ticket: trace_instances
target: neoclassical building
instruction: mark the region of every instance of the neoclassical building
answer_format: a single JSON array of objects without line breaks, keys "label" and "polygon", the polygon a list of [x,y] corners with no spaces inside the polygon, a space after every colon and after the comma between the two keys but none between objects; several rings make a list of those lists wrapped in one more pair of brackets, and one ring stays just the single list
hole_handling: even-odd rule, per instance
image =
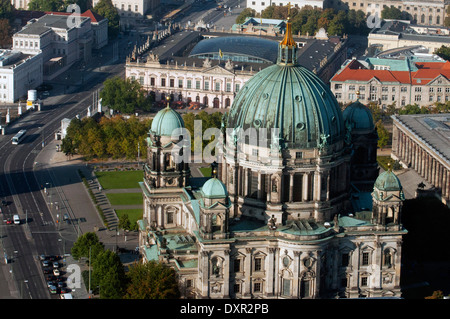
[{"label": "neoclassical building", "polygon": [[[223,119],[221,151],[212,165],[212,176],[208,178],[192,178],[184,146],[190,144],[183,134],[184,121],[175,110],[168,107],[158,112],[153,120],[148,137],[148,156],[141,185],[144,199],[144,217],[139,222],[139,244],[144,261],[155,260],[169,265],[177,271],[182,295],[187,298],[278,298],[289,299],[401,296],[400,282],[402,239],[406,232],[401,223],[403,192],[399,179],[390,171],[373,175],[376,133],[372,119],[361,103],[355,102],[343,113],[331,91],[315,74],[301,66],[296,59],[296,46],[288,23],[285,37],[279,45],[277,62],[254,75],[237,94],[229,113]],[[357,180],[371,185],[369,191],[356,187],[353,182]],[[362,170],[362,174],[352,174],[352,170]]]},{"label": "neoclassical building", "polygon": [[392,115],[393,123],[392,150],[391,157],[399,161],[404,167],[413,169],[427,181],[434,186],[441,198],[442,202],[448,205],[450,201],[450,121],[450,114],[446,113],[442,114],[412,115]]}]

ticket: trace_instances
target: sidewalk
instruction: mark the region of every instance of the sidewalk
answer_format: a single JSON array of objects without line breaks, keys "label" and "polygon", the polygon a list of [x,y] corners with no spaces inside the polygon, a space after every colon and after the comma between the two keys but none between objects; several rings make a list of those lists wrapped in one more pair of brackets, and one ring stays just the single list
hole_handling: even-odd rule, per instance
[{"label": "sidewalk", "polygon": [[[42,170],[50,171],[53,181],[53,185],[59,188],[58,197],[66,197],[66,200],[60,199],[67,204],[60,209],[67,209],[70,217],[79,220],[83,221],[78,224],[82,234],[88,232],[96,232],[100,240],[107,247],[115,247],[117,241],[120,245],[118,246],[133,250],[137,245],[137,233],[129,232],[127,235],[127,240],[121,240],[116,238],[116,226],[118,226],[118,219],[111,204],[109,202],[106,196],[106,191],[100,188],[98,180],[88,164],[78,157],[69,159],[61,152],[56,152],[56,144],[61,142],[54,140],[48,143],[38,156],[36,161],[38,166],[35,170],[35,174],[38,179],[40,174],[42,179]],[[85,177],[96,202],[94,202],[82,182],[79,172]],[[96,206],[103,210],[108,228],[104,223],[96,208]],[[42,184],[45,184],[46,180],[42,180]],[[123,230],[119,232],[123,236]]]}]

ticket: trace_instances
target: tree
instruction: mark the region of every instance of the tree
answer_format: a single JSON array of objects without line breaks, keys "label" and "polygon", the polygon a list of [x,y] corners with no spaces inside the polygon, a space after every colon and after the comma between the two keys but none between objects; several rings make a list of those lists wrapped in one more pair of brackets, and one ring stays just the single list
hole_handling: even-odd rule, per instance
[{"label": "tree", "polygon": [[123,113],[135,113],[136,109],[149,110],[151,107],[152,102],[151,98],[146,96],[144,91],[139,83],[128,78],[125,80],[117,76],[108,79],[103,83],[104,87],[100,94],[103,103],[115,111]]},{"label": "tree", "polygon": [[119,25],[120,17],[118,12],[111,0],[100,0],[92,10],[103,17],[108,19],[108,35],[110,39],[114,39],[119,33]]},{"label": "tree", "polygon": [[396,19],[394,20],[402,19],[403,15],[401,10],[393,6],[388,7],[387,5],[386,7],[384,7],[381,13],[381,18],[384,19]]},{"label": "tree", "polygon": [[28,4],[28,10],[45,11],[51,11],[55,12],[64,11],[65,7],[64,0],[31,0]]},{"label": "tree", "polygon": [[425,114],[429,113],[429,110],[425,107],[421,107],[416,104],[408,104],[400,109],[398,113],[401,115],[410,114]]},{"label": "tree", "polygon": [[436,54],[442,58],[448,61],[450,60],[450,47],[449,47],[442,45],[441,47],[434,52]]},{"label": "tree", "polygon": [[14,8],[10,0],[0,0],[0,19],[8,19],[11,23],[14,18]]},{"label": "tree", "polygon": [[91,256],[91,259],[94,260],[96,256],[104,250],[104,246],[99,240],[98,236],[92,232],[88,232],[79,237],[72,247],[71,252],[74,259],[79,259],[82,257],[90,258],[88,257]]},{"label": "tree", "polygon": [[119,257],[116,253],[109,250],[104,250],[98,254],[92,263],[92,269],[91,286],[96,292],[98,290],[101,299],[121,299],[124,294],[126,286],[126,277],[124,267]]},{"label": "tree", "polygon": [[255,17],[256,15],[256,11],[253,9],[249,8],[245,8],[238,16],[236,19],[236,24],[242,24],[245,22],[246,18],[251,17]]},{"label": "tree", "polygon": [[119,227],[125,230],[131,230],[131,223],[129,219],[128,214],[122,214],[124,215],[120,215],[119,220]]},{"label": "tree", "polygon": [[336,35],[340,36],[343,35],[346,29],[346,15],[344,11],[340,10],[331,21],[330,23],[327,31],[329,35]]},{"label": "tree", "polygon": [[144,264],[140,263],[134,263],[129,269],[127,275],[129,282],[124,298],[127,299],[177,299],[180,295],[178,284],[175,271],[171,268],[163,264],[154,261],[150,261]]},{"label": "tree", "polygon": [[0,48],[5,48],[9,47],[12,43],[12,31],[9,20],[7,19],[0,19]]},{"label": "tree", "polygon": [[270,5],[272,6],[267,6],[261,13],[261,17],[264,18],[271,19],[273,16],[274,11],[275,7],[274,5]]},{"label": "tree", "polygon": [[87,11],[85,10],[91,9],[91,0],[64,0],[64,5],[66,8],[71,4],[76,4],[80,7],[80,11],[81,13]]},{"label": "tree", "polygon": [[376,124],[377,131],[379,139],[378,140],[378,147],[381,149],[387,145],[389,141],[390,137],[389,133],[382,123],[380,119]]},{"label": "tree", "polygon": [[444,297],[444,295],[442,291],[440,290],[436,290],[438,291],[433,291],[433,294],[430,296],[425,297],[425,299],[443,299]]}]

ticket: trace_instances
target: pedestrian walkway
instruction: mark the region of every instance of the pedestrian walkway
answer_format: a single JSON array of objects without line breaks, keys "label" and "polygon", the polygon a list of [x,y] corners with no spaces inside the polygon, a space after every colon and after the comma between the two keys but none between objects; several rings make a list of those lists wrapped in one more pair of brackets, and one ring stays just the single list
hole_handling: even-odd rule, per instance
[{"label": "pedestrian walkway", "polygon": [[116,214],[107,197],[105,192],[102,188],[95,174],[92,170],[87,167],[87,169],[83,170],[83,174],[88,184],[90,190],[94,197],[94,201],[95,201],[94,205],[102,212],[104,219],[105,226],[109,229],[117,229],[119,222],[119,220]]}]

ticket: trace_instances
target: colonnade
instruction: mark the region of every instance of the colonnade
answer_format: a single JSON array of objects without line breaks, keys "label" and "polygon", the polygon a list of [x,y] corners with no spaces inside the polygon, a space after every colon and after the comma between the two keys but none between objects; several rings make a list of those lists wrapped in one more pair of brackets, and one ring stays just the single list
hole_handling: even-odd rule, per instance
[{"label": "colonnade", "polygon": [[429,147],[406,133],[396,126],[394,126],[393,133],[393,141],[392,152],[398,159],[408,167],[413,169],[430,183],[436,187],[441,189],[442,194],[442,198],[448,202],[450,195],[450,171],[448,167],[449,163],[444,163],[445,159],[439,158],[434,151],[429,149]]}]

